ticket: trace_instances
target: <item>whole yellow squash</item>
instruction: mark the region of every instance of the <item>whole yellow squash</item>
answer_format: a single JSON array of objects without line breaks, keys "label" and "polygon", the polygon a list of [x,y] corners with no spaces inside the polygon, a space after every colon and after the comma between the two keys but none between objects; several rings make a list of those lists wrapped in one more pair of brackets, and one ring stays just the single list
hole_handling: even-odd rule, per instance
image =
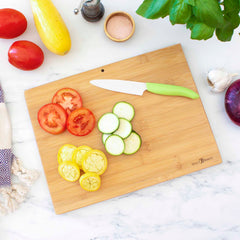
[{"label": "whole yellow squash", "polygon": [[51,0],[30,0],[32,10],[36,27],[42,41],[49,50],[54,53],[60,55],[65,55],[71,48],[71,40],[69,32],[60,14],[54,5]]}]

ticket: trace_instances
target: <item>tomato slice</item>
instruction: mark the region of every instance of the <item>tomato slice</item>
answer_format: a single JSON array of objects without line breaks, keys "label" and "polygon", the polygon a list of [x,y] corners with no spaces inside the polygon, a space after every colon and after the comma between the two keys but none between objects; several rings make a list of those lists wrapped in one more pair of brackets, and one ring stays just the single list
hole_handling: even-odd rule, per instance
[{"label": "tomato slice", "polygon": [[63,132],[66,128],[67,114],[65,110],[59,105],[57,104],[49,103],[51,104],[47,104],[40,108],[39,112],[38,113],[38,121],[42,129],[49,133],[54,134],[56,134],[55,135]]},{"label": "tomato slice", "polygon": [[56,103],[61,105],[66,111],[68,115],[73,111],[77,109],[82,107],[82,100],[80,95],[76,90],[69,88],[65,88],[58,90],[53,97],[52,102],[52,103]]},{"label": "tomato slice", "polygon": [[93,129],[95,125],[95,118],[93,114],[89,109],[85,108],[80,108],[75,110],[68,116],[67,123],[67,128],[70,133],[77,136],[84,136],[90,133]]}]

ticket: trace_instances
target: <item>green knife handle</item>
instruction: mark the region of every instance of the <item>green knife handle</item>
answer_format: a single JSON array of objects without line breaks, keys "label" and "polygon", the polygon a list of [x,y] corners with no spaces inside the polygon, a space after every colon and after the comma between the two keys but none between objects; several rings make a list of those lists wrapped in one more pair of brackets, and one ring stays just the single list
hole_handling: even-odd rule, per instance
[{"label": "green knife handle", "polygon": [[197,93],[190,89],[180,86],[170,85],[166,84],[152,83],[146,83],[147,90],[153,93],[158,94],[164,95],[179,96],[187,97],[192,99],[196,99],[200,97],[199,96]]}]

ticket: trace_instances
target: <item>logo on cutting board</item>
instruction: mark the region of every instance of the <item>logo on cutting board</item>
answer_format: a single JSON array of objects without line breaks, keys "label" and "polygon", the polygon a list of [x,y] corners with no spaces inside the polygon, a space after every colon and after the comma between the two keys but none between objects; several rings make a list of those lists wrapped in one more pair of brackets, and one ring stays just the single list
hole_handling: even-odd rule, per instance
[{"label": "logo on cutting board", "polygon": [[203,164],[208,161],[213,159],[213,157],[208,157],[210,158],[202,158],[198,159],[198,161],[192,163],[192,165]]}]

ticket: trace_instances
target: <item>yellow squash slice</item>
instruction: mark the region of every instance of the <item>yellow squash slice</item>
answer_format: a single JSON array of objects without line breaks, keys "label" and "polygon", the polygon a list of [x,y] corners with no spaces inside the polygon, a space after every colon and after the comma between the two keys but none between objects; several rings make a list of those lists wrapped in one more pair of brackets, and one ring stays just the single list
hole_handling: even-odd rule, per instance
[{"label": "yellow squash slice", "polygon": [[100,188],[101,184],[101,179],[99,175],[95,173],[86,173],[84,174],[80,177],[79,182],[82,188],[87,191],[96,191]]},{"label": "yellow squash slice", "polygon": [[80,170],[77,164],[69,161],[64,161],[66,162],[61,163],[58,168],[58,171],[62,178],[70,182],[74,182],[78,180],[80,176]]},{"label": "yellow squash slice", "polygon": [[73,158],[73,154],[75,150],[76,148],[77,150],[77,147],[73,145],[69,144],[66,144],[64,145],[59,149],[57,159],[58,159],[58,163],[60,164],[66,161],[72,161],[73,163],[72,156]]},{"label": "yellow squash slice", "polygon": [[88,173],[90,172],[95,173],[99,175],[103,174],[107,168],[108,162],[107,164],[107,159],[105,155],[102,151],[94,149],[90,151],[83,156],[82,164],[82,168],[84,172]]},{"label": "yellow squash slice", "polygon": [[75,149],[73,153],[72,160],[73,158],[73,162],[74,162],[81,168],[82,168],[82,164],[83,156],[92,149],[91,147],[83,145],[84,146],[81,146]]}]

